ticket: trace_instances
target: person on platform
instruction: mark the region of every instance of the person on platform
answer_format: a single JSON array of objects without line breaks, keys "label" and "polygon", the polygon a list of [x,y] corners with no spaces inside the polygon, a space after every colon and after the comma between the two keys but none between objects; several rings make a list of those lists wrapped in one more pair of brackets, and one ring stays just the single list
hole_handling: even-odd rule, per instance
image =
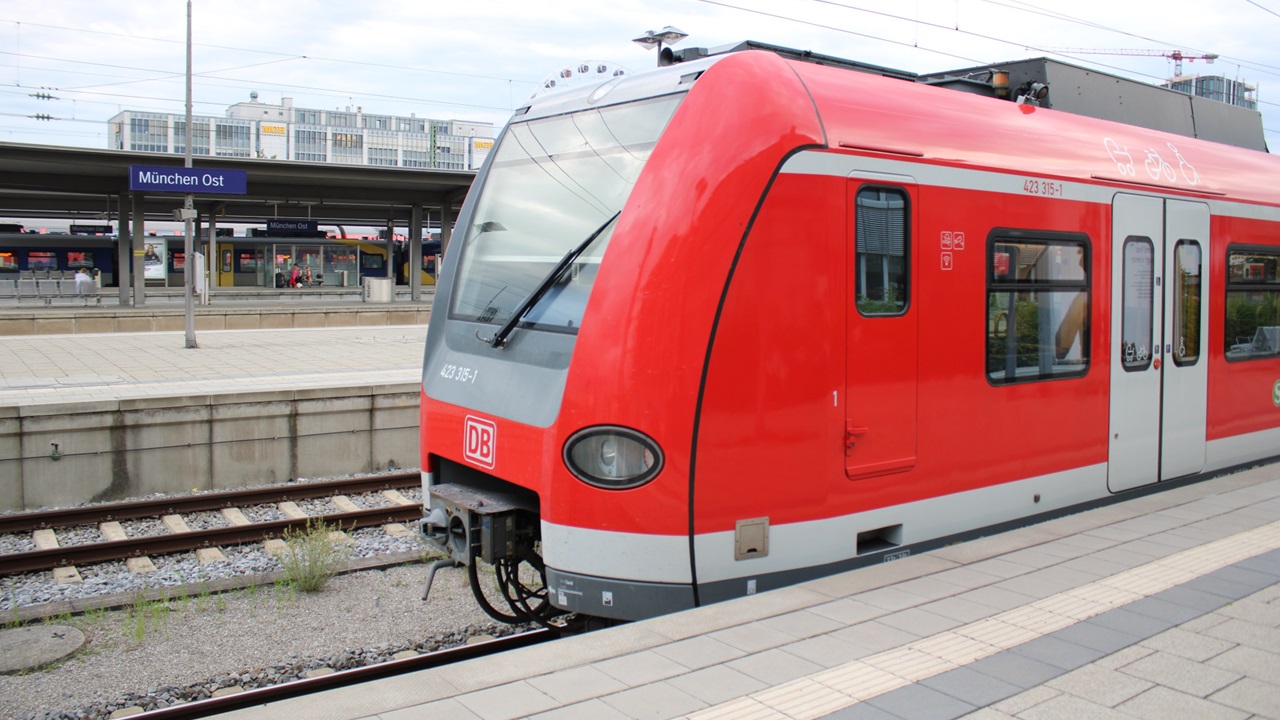
[{"label": "person on platform", "polygon": [[310,266],[308,266],[303,270],[302,281],[302,285],[305,287],[311,287],[312,283],[312,272]]},{"label": "person on platform", "polygon": [[299,283],[300,270],[298,265],[295,262],[292,267],[290,275],[289,286],[294,288],[298,287]]},{"label": "person on platform", "polygon": [[89,286],[93,283],[93,279],[87,268],[81,267],[77,272],[75,276],[75,289],[77,297],[84,297]]}]

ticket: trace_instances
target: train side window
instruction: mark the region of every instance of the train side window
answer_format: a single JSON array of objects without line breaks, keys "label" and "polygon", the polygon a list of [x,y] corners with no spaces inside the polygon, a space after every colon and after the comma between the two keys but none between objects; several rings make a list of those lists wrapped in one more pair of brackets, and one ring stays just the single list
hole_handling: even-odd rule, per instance
[{"label": "train side window", "polygon": [[909,298],[907,196],[903,190],[878,187],[867,187],[859,190],[856,197],[855,230],[856,304],[861,315],[899,315],[905,312]]},{"label": "train side window", "polygon": [[77,270],[81,268],[92,269],[95,267],[96,251],[68,251],[65,253],[66,259],[66,266],[68,269]]},{"label": "train side window", "polygon": [[1228,249],[1226,288],[1226,316],[1224,321],[1225,355],[1228,360],[1245,360],[1280,357],[1280,249],[1272,247],[1265,248],[1233,246]]},{"label": "train side window", "polygon": [[58,261],[56,252],[50,251],[28,251],[28,269],[35,270],[58,270]]},{"label": "train side window", "polygon": [[1087,238],[1078,234],[997,230],[988,238],[986,335],[987,339],[986,376],[995,385],[1082,376],[1087,372],[1090,359],[1090,256]]},{"label": "train side window", "polygon": [[16,252],[0,252],[0,272],[17,272],[19,269],[18,258]]},{"label": "train side window", "polygon": [[1200,244],[1192,240],[1180,240],[1175,246],[1174,254],[1175,258],[1174,296],[1173,359],[1177,366],[1193,366],[1198,362],[1200,355],[1202,288],[1202,254]]}]

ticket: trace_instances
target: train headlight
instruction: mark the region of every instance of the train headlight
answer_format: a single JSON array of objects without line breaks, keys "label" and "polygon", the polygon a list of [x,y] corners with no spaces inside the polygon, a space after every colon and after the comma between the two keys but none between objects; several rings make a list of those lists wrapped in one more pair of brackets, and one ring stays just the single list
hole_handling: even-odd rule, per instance
[{"label": "train headlight", "polygon": [[564,446],[563,458],[568,469],[583,482],[604,489],[628,489],[638,487],[652,480],[662,468],[662,453],[656,442],[639,432],[616,426],[597,426],[579,431],[570,437]]}]

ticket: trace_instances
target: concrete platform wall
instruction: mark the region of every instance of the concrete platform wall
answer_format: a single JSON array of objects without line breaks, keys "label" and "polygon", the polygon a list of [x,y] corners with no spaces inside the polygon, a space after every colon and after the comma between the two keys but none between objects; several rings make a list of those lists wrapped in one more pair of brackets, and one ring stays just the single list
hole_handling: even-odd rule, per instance
[{"label": "concrete platform wall", "polygon": [[[233,305],[225,308],[197,308],[194,319],[196,331],[407,325],[427,324],[431,307],[422,305],[360,305],[353,307],[318,307],[238,308]],[[0,336],[19,336],[24,335],[183,331],[185,327],[185,312],[183,308],[143,309],[82,308],[48,308],[26,311],[0,311]]]},{"label": "concrete platform wall", "polygon": [[0,407],[0,511],[27,510],[160,493],[225,489],[282,482],[299,477],[323,477],[419,465],[418,413],[420,385],[400,385],[41,405],[26,407]]}]

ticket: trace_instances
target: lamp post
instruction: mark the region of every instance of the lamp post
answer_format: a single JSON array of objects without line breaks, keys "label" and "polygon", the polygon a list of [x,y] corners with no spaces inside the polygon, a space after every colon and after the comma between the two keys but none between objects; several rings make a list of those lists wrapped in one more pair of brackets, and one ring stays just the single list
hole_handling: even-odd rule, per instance
[{"label": "lamp post", "polygon": [[[184,261],[183,266],[185,310],[185,348],[192,349],[198,347],[195,334],[193,304],[193,286],[194,282],[193,263],[193,222],[196,214],[193,205],[193,194],[187,193],[184,199],[184,204],[180,214],[184,222]],[[192,168],[192,146],[194,140],[192,102],[192,2],[187,0],[186,70],[186,87],[185,128],[186,132],[185,155],[185,168]]]},{"label": "lamp post", "polygon": [[664,44],[671,46],[686,38],[688,34],[678,29],[668,25],[659,32],[648,30],[645,34],[633,39],[634,42],[647,50],[657,48],[659,66],[662,62],[662,50]]}]

